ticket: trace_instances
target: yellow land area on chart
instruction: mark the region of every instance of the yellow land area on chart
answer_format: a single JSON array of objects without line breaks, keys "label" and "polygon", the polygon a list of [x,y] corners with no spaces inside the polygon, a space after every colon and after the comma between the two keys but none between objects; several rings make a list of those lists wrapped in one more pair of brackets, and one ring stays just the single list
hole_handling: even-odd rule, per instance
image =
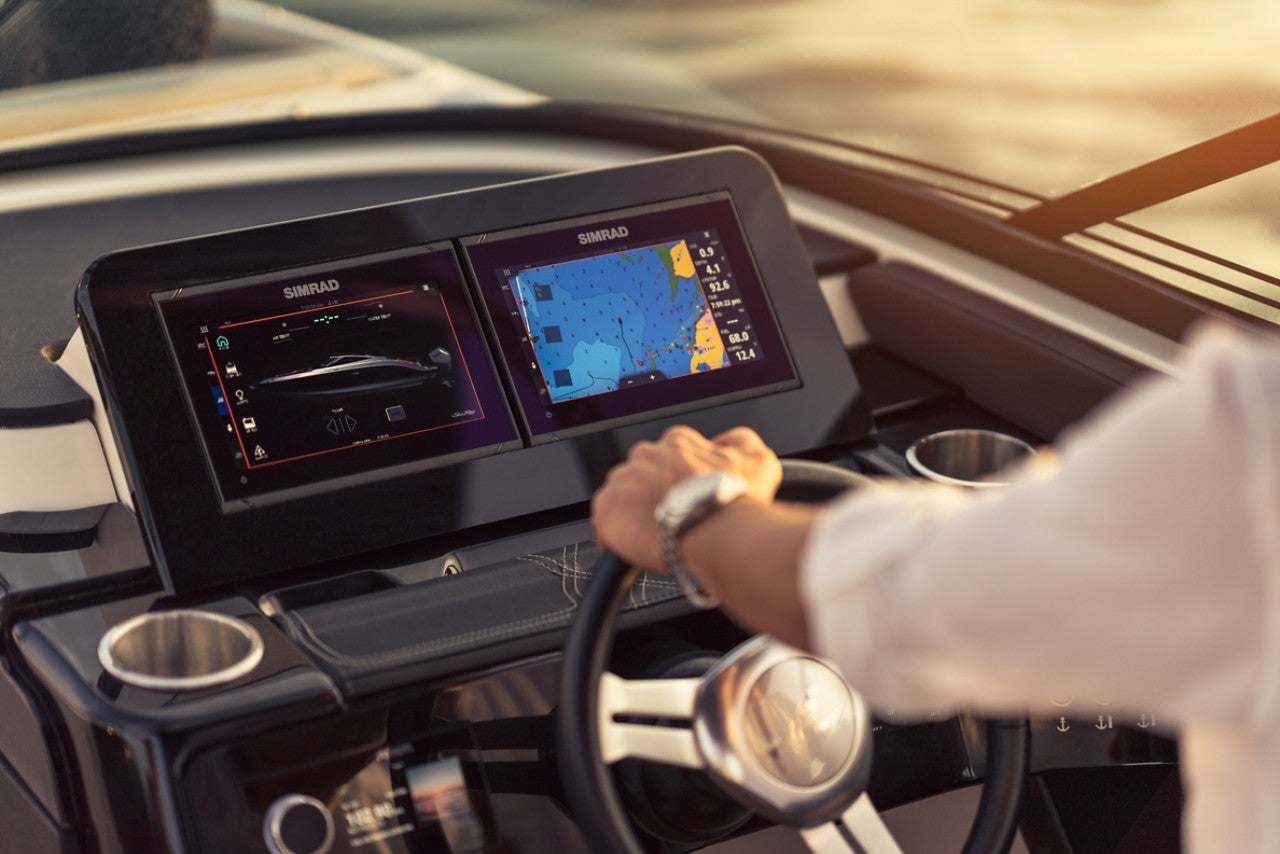
[{"label": "yellow land area on chart", "polygon": [[690,278],[696,275],[693,260],[686,242],[682,241],[670,247],[670,255],[672,262],[672,268],[674,275],[680,278]]},{"label": "yellow land area on chart", "polygon": [[724,366],[725,354],[724,345],[719,331],[709,310],[697,321],[695,340],[696,348],[690,364],[690,373],[702,370],[716,369]]}]

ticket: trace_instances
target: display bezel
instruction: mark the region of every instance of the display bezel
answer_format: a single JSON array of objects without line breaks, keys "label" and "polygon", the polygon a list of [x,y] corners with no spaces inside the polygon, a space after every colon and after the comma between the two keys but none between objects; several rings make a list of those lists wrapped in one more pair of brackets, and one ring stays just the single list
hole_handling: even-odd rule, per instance
[{"label": "display bezel", "polygon": [[[471,276],[477,284],[512,387],[524,428],[535,444],[671,416],[797,387],[801,385],[728,192],[716,192],[461,238],[460,245]],[[560,401],[549,401],[545,369],[513,304],[519,297],[510,291],[510,279],[524,271],[594,260],[684,239],[695,240],[705,234],[704,248],[719,247],[716,262],[726,265],[724,301],[737,300],[762,355],[756,359],[712,370]],[[734,311],[717,307],[717,301],[699,284],[714,313]]]},{"label": "display bezel", "polygon": [[[346,263],[320,264],[193,287],[159,290],[151,296],[180,385],[192,429],[199,439],[206,468],[219,495],[222,512],[240,512],[269,503],[295,500],[317,492],[330,491],[486,456],[518,440],[508,412],[504,394],[457,257],[450,243],[438,243],[355,258]],[[197,328],[209,328],[206,340],[213,339],[220,324],[238,327],[263,323],[275,311],[291,317],[339,309],[349,302],[361,303],[421,286],[425,279],[435,289],[459,352],[459,381],[467,383],[479,411],[467,421],[360,444],[333,445],[291,460],[268,459],[256,466],[247,461],[249,450],[232,401],[224,398],[215,406],[197,391],[202,390],[214,351],[192,347],[189,338]],[[294,304],[281,290],[316,281],[339,282],[340,297],[328,298],[324,292]],[[224,428],[230,428],[247,455],[242,468],[218,440]],[[335,397],[332,403],[359,401],[358,397]],[[217,405],[233,411],[229,419],[217,413]],[[230,348],[225,358],[236,356]]]}]

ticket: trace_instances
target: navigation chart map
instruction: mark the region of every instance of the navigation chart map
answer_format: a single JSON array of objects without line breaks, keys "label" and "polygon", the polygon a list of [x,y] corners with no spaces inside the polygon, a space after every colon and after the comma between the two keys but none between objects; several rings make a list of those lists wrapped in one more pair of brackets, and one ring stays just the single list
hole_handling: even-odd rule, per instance
[{"label": "navigation chart map", "polygon": [[[552,404],[612,391],[632,385],[669,379],[730,366],[730,352],[741,348],[727,346],[713,311],[713,305],[700,280],[688,237],[683,239],[521,270],[509,279]],[[701,248],[703,270],[714,248]],[[727,282],[712,280],[707,284],[728,288]]]}]

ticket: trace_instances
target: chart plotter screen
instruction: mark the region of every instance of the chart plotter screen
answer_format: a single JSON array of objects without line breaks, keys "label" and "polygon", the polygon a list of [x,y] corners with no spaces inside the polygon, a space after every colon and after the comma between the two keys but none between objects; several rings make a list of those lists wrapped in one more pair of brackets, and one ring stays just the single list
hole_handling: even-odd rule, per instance
[{"label": "chart plotter screen", "polygon": [[489,306],[531,434],[558,434],[606,421],[680,410],[728,395],[740,395],[794,381],[794,375],[728,198],[611,214],[608,219],[585,220],[463,242]]}]

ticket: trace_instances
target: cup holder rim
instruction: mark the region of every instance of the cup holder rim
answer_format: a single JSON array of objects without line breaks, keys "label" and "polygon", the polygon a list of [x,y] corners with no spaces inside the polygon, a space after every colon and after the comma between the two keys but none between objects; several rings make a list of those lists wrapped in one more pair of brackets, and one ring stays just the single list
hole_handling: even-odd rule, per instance
[{"label": "cup holder rim", "polygon": [[[109,674],[124,684],[141,688],[170,691],[192,690],[211,687],[231,682],[248,674],[261,662],[264,654],[264,643],[260,632],[243,619],[209,610],[187,608],[142,613],[117,623],[109,628],[100,639],[97,650],[99,662]],[[133,670],[119,662],[114,652],[115,644],[124,636],[138,627],[157,619],[171,620],[176,618],[206,620],[232,629],[248,642],[249,648],[242,657],[228,666],[204,673],[187,676],[164,676]]]},{"label": "cup holder rim", "polygon": [[[909,468],[914,472],[932,481],[972,489],[1006,488],[1013,481],[1006,479],[994,479],[974,480],[952,477],[934,469],[920,460],[920,449],[931,443],[961,436],[980,436],[993,439],[1017,448],[1023,452],[1023,459],[1028,458],[1036,453],[1033,445],[1007,432],[986,428],[957,428],[933,432],[917,439],[908,447],[905,456]],[[991,473],[1008,468],[1021,460],[1015,460]]]}]

